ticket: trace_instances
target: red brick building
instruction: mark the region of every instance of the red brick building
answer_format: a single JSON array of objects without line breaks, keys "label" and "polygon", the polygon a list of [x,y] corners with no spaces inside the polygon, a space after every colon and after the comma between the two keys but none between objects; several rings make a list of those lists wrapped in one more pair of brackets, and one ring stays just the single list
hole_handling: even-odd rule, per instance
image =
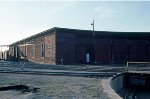
[{"label": "red brick building", "polygon": [[64,28],[58,28],[54,27],[54,28],[44,31],[40,33],[24,39],[16,42],[10,45],[9,51],[10,53],[10,59],[16,61],[18,61],[25,57],[30,61],[34,62],[50,64],[77,64],[96,63],[120,63],[130,61],[150,61],[150,33],[146,32],[116,32],[98,31],[94,31],[95,35],[93,37],[93,31],[87,30],[70,29]]}]

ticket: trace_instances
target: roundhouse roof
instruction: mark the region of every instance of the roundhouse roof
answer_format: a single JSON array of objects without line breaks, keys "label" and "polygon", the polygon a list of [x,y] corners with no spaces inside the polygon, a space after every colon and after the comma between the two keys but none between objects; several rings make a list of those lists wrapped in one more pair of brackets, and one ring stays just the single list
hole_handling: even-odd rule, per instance
[{"label": "roundhouse roof", "polygon": [[[94,38],[115,38],[120,39],[124,38],[128,39],[132,38],[133,39],[150,39],[150,32],[124,32],[108,31],[94,31]],[[85,30],[75,29],[63,28],[56,27],[49,29],[42,32],[38,33],[34,35],[18,41],[11,44],[9,45],[12,46],[23,43],[27,42],[32,39],[42,36],[55,32],[58,33],[70,33],[77,34],[77,36],[81,36],[82,38],[82,35],[86,35],[90,37],[92,37],[93,33],[93,31],[91,30]]]}]

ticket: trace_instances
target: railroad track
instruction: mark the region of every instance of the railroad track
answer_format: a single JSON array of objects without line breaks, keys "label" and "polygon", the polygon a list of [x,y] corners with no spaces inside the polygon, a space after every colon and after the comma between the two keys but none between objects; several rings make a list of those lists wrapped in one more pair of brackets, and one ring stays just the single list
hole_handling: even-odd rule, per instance
[{"label": "railroad track", "polygon": [[64,72],[62,71],[57,72],[53,71],[55,72],[50,72],[44,71],[46,72],[42,71],[43,72],[39,71],[23,71],[25,70],[19,71],[5,70],[0,70],[0,73],[9,73],[24,74],[29,74],[44,75],[49,75],[64,76],[72,76],[87,77],[92,77],[96,78],[103,77],[113,77],[111,76],[118,74],[114,72],[98,72],[100,73],[94,72],[96,73],[92,72],[80,72],[66,71]]},{"label": "railroad track", "polygon": [[[91,70],[91,73],[90,71],[82,70],[84,68],[88,68],[91,66],[72,66],[75,68],[79,68],[79,70],[77,69],[70,69],[71,67],[71,65],[65,66],[57,66],[56,64],[56,67],[60,67],[61,68],[52,69],[46,68],[46,66],[49,67],[49,66],[54,67],[55,67],[55,66],[40,64],[30,62],[26,62],[24,66],[22,68],[22,62],[16,62],[4,61],[0,61],[0,73],[14,73],[25,74],[29,74],[46,75],[51,75],[68,76],[74,76],[91,77],[97,77],[95,78],[102,77],[111,77],[116,74],[118,73],[116,72],[110,71],[109,68],[113,68],[112,69],[115,67],[107,67],[109,66],[105,67],[105,68],[101,66],[93,66],[93,68],[98,68],[102,70],[100,72],[96,72]],[[103,72],[104,68],[106,70],[107,71]],[[80,69],[81,67],[81,71]]]}]

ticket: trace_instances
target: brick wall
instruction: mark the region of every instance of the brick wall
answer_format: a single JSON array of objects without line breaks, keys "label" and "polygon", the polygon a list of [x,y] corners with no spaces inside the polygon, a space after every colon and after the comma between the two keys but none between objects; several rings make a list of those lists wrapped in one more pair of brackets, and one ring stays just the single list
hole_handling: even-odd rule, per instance
[{"label": "brick wall", "polygon": [[[35,62],[49,64],[55,64],[55,34],[51,34],[41,37],[35,39],[34,45],[32,45],[32,47],[28,48],[28,55],[29,53],[28,57],[30,60]],[[43,58],[42,56],[42,47],[41,47],[44,42],[45,48],[45,54]],[[33,46],[35,50],[35,55],[33,56]]]},{"label": "brick wall", "polygon": [[[15,46],[16,49],[16,46],[18,46],[18,56],[19,60],[21,60],[26,56],[29,61],[40,63],[51,64],[56,64],[55,59],[55,33],[49,33],[49,34],[42,36],[31,39],[24,43],[22,43]],[[13,46],[9,48],[9,50],[11,54],[12,55],[10,55],[12,59],[10,60],[17,60],[15,59],[16,57],[14,53],[13,55],[14,49],[13,51],[14,46]],[[42,44],[46,45],[45,46],[44,57],[42,57],[42,50],[41,52],[42,48]]]},{"label": "brick wall", "polygon": [[[100,63],[117,63],[129,61],[150,61],[150,42],[149,37],[145,39],[144,35],[142,38],[137,34],[139,36],[129,35],[131,36],[117,34],[117,35],[108,33],[106,36],[103,32],[95,34],[95,37],[92,36],[92,31],[87,31],[71,30],[71,31],[67,29],[64,30],[57,30],[54,32],[48,33],[50,34],[43,32],[46,34],[42,35],[39,35],[35,37],[34,36],[24,43],[19,44],[19,45],[14,45],[19,47],[18,51],[20,51],[19,53],[19,57],[28,55],[27,56],[28,60],[31,61],[40,63],[53,64],[86,64],[87,62],[87,53],[89,56],[89,63],[95,63],[93,62]],[[15,51],[12,45],[9,50],[12,59],[14,58],[16,54],[13,54]],[[45,55],[46,56],[42,57],[41,47],[43,43],[45,46]],[[20,45],[25,45],[27,43],[33,43],[30,45],[22,46]],[[35,52],[32,52],[34,48]]]},{"label": "brick wall", "polygon": [[9,60],[13,60],[14,62],[14,47],[12,46],[13,47],[9,47]]},{"label": "brick wall", "polygon": [[55,55],[56,50],[55,52],[56,48],[56,46],[55,42],[56,44],[55,39],[55,34],[51,34],[53,35],[49,35],[45,37],[45,60],[44,61],[45,63],[56,64],[55,58],[56,60],[56,53]]}]

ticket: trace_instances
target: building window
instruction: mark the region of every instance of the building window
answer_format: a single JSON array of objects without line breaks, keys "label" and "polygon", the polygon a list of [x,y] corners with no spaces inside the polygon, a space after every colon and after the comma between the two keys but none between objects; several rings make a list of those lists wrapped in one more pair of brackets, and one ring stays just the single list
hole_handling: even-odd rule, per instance
[{"label": "building window", "polygon": [[1,57],[3,60],[4,57],[3,52],[1,52]]},{"label": "building window", "polygon": [[41,47],[41,51],[42,57],[45,57],[45,43],[42,43]]},{"label": "building window", "polygon": [[33,45],[32,48],[32,57],[35,57],[35,45]]},{"label": "building window", "polygon": [[14,56],[14,47],[12,47],[12,56]]},{"label": "building window", "polygon": [[25,57],[27,57],[27,45],[25,45]]}]

